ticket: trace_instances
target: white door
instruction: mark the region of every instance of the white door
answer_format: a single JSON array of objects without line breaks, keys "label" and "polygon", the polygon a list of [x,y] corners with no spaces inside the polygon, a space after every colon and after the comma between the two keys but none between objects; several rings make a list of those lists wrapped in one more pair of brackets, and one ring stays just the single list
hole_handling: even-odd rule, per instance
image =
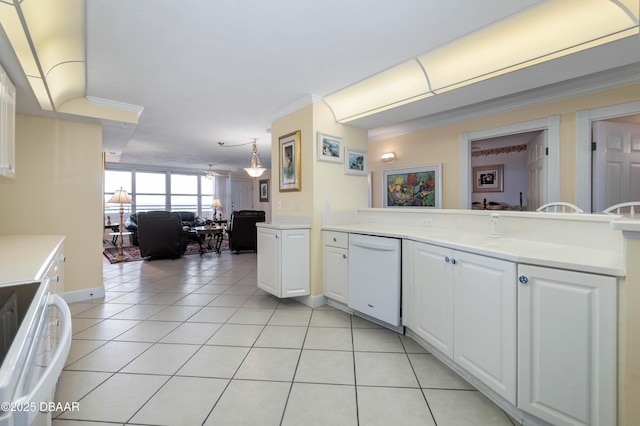
[{"label": "white door", "polygon": [[612,277],[525,265],[519,265],[518,306],[518,408],[555,425],[616,425],[616,279]]},{"label": "white door", "polygon": [[512,262],[457,251],[452,254],[455,262],[452,268],[454,277],[454,360],[466,370],[482,381],[503,398],[515,405],[516,401],[516,273],[516,265]]},{"label": "white door", "polygon": [[547,157],[546,153],[547,149],[547,130],[543,130],[537,138],[527,144],[527,211],[534,211],[539,207],[547,202],[546,179]]},{"label": "white door", "polygon": [[248,210],[253,209],[253,181],[239,180],[231,180],[231,211]]},{"label": "white door", "polygon": [[441,247],[416,242],[414,252],[414,269],[413,273],[414,289],[413,313],[414,317],[414,330],[417,334],[449,357],[453,358],[453,292],[452,273],[450,259],[452,251]]},{"label": "white door", "polygon": [[640,125],[631,123],[595,121],[593,134],[596,148],[592,156],[592,211],[600,212],[612,205],[624,202],[640,200]]}]

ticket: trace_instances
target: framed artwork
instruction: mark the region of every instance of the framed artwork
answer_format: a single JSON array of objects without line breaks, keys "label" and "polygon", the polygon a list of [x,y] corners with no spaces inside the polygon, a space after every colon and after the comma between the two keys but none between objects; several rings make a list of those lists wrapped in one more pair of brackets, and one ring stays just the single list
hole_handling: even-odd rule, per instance
[{"label": "framed artwork", "polygon": [[367,153],[363,151],[353,150],[345,147],[345,161],[344,165],[345,169],[345,174],[352,175],[367,175]]},{"label": "framed artwork", "polygon": [[267,179],[263,180],[259,180],[259,201],[262,202],[269,202],[269,181],[270,180]]},{"label": "framed artwork", "polygon": [[329,135],[318,132],[317,149],[317,156],[318,160],[323,161],[342,163],[343,160],[342,155],[342,138]]},{"label": "framed artwork", "polygon": [[441,208],[442,202],[442,164],[434,164],[409,168],[397,169],[392,169],[383,171],[383,207],[402,207],[425,208]]},{"label": "framed artwork", "polygon": [[300,151],[301,143],[301,131],[299,130],[283,136],[279,137],[279,146],[280,168],[279,173],[280,181],[279,192],[296,191],[301,191],[301,155]]},{"label": "framed artwork", "polygon": [[473,167],[473,192],[504,192],[504,165],[491,165],[489,166],[483,166]]}]

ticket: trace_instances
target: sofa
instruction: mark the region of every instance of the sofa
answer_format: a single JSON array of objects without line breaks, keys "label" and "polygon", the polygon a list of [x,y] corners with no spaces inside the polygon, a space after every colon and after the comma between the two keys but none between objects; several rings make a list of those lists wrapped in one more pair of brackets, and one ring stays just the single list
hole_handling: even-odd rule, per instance
[{"label": "sofa", "polygon": [[265,222],[265,211],[261,210],[241,210],[232,212],[228,224],[225,228],[228,238],[230,251],[238,254],[242,251],[257,251],[257,232],[256,223],[261,222]]},{"label": "sofa", "polygon": [[[180,220],[183,227],[191,228],[197,226],[203,226],[207,223],[204,219],[197,217],[195,213],[186,211],[181,211],[179,212],[173,212],[180,216]],[[139,213],[134,213],[129,216],[125,221],[125,227],[126,231],[131,232],[129,237],[131,245],[139,246],[138,235],[138,220],[137,218]]]},{"label": "sofa", "polygon": [[177,212],[157,211],[150,211],[148,212],[142,212],[137,214],[137,235],[141,257],[149,259],[152,258],[177,258],[181,256],[185,253],[187,245],[188,227],[186,230],[182,224],[181,217]]}]

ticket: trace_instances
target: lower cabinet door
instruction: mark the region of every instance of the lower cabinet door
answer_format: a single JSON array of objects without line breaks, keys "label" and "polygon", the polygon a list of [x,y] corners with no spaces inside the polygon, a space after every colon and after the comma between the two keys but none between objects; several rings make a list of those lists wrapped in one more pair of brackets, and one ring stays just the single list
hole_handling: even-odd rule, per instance
[{"label": "lower cabinet door", "polygon": [[348,303],[347,295],[348,275],[348,249],[340,248],[329,246],[324,246],[323,253],[323,281],[324,295],[327,297],[345,304]]},{"label": "lower cabinet door", "polygon": [[266,228],[258,228],[257,233],[257,273],[258,279],[257,286],[262,289],[278,297],[281,297],[281,242],[280,231]]},{"label": "lower cabinet door", "polygon": [[454,361],[512,404],[516,405],[516,292],[516,263],[463,252],[453,252],[454,291]]},{"label": "lower cabinet door", "polygon": [[518,372],[518,408],[555,425],[615,425],[616,419],[616,279],[612,277],[524,265],[520,265],[518,269]]},{"label": "lower cabinet door", "polygon": [[414,307],[413,314],[413,330],[421,337],[447,356],[453,358],[453,294],[452,267],[450,260],[452,250],[432,245],[417,242],[414,247],[413,298]]}]

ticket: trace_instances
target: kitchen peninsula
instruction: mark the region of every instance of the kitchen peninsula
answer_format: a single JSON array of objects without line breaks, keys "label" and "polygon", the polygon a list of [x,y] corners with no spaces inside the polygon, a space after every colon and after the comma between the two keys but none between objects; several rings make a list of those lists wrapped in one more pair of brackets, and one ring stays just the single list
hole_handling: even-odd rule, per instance
[{"label": "kitchen peninsula", "polygon": [[348,263],[349,249],[341,248],[343,257],[329,255],[337,248],[330,241],[348,241],[352,233],[402,239],[402,321],[407,333],[514,417],[529,423],[608,425],[616,424],[619,403],[625,391],[625,326],[626,289],[633,277],[627,276],[628,241],[638,237],[640,221],[615,215],[538,213],[534,212],[443,210],[412,210],[387,208],[323,213],[323,236],[332,235],[333,239],[323,238],[324,270],[342,271],[343,276],[324,277],[324,292],[330,304],[348,311],[348,267],[338,265],[340,261]]}]

